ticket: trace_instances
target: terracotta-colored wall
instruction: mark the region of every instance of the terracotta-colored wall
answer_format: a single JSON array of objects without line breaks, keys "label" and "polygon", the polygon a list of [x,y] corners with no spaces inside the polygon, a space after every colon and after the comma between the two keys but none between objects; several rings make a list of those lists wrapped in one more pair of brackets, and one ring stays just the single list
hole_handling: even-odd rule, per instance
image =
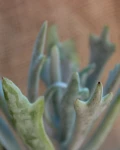
[{"label": "terracotta-colored wall", "polygon": [[[50,24],[54,23],[58,25],[58,30],[61,37],[61,40],[66,39],[71,37],[76,40],[76,43],[82,67],[86,65],[88,61],[88,55],[89,51],[88,44],[88,37],[89,33],[93,32],[99,34],[103,26],[107,24],[110,28],[112,41],[116,44],[117,47],[116,52],[111,59],[111,60],[107,65],[103,79],[105,80],[107,76],[109,70],[113,68],[116,63],[120,62],[120,32],[119,28],[120,24],[120,1],[118,0],[60,0],[15,0],[0,0],[0,76],[5,76],[11,79],[21,88],[24,93],[26,93],[26,89],[28,68],[31,56],[32,49],[33,45],[41,24],[44,20],[48,20]],[[113,130],[102,149],[103,150],[113,150],[115,146],[119,145],[120,133],[119,120],[118,119],[113,129]]]}]

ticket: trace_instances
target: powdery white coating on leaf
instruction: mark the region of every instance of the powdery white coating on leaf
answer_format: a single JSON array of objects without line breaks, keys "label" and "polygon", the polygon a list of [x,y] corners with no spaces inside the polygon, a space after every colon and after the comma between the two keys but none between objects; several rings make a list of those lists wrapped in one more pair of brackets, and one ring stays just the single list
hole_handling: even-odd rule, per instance
[{"label": "powdery white coating on leaf", "polygon": [[110,102],[112,99],[112,95],[111,93],[107,95],[103,98],[102,99],[103,88],[101,83],[99,81],[98,83],[92,97],[88,100],[85,102],[78,99],[74,102],[74,106],[76,113],[76,121],[73,135],[70,141],[69,140],[68,149],[71,150],[78,150],[89,132],[92,127],[92,126],[97,118],[104,110]]},{"label": "powdery white coating on leaf", "polygon": [[43,118],[42,120],[44,109],[44,97],[40,97],[35,103],[31,104],[27,99],[21,92],[16,85],[12,83],[13,82],[5,78],[3,78],[3,82],[2,83],[5,96],[8,106],[9,110],[14,121],[15,126],[25,143],[27,143],[27,144],[31,150],[39,150],[37,149],[44,150],[54,150],[53,146],[45,132],[43,124]]},{"label": "powdery white coating on leaf", "polygon": [[115,97],[112,101],[101,122],[97,128],[88,141],[89,142],[87,142],[78,150],[98,150],[102,144],[105,140],[105,139],[111,130],[112,127],[120,111],[120,89],[119,89]]}]

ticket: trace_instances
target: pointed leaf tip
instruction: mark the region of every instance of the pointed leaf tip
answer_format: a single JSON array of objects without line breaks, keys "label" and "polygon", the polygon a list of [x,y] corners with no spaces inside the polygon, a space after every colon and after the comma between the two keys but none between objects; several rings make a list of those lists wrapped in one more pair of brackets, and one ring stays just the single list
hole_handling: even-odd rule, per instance
[{"label": "pointed leaf tip", "polygon": [[103,87],[102,83],[99,81],[97,84],[97,88],[99,88],[102,92]]},{"label": "pointed leaf tip", "polygon": [[48,25],[48,21],[44,21],[42,27],[44,30],[47,30]]},{"label": "pointed leaf tip", "polygon": [[42,25],[38,34],[37,38],[35,42],[33,53],[33,56],[32,61],[34,62],[37,57],[41,54],[43,54],[45,45],[46,38],[47,28],[47,22],[45,21]]},{"label": "pointed leaf tip", "polygon": [[101,93],[101,96],[103,91],[103,86],[101,82],[100,81],[97,83],[96,90],[95,89],[96,93],[99,92]]},{"label": "pointed leaf tip", "polygon": [[44,55],[44,51],[46,39],[47,27],[47,22],[45,21],[42,25],[41,29],[40,27],[40,32],[38,34],[37,38],[35,42],[34,48],[32,56],[32,58],[29,71],[28,82],[28,97],[30,101],[35,101],[38,95],[39,91],[39,86],[38,82],[39,80],[39,76],[41,73],[43,65],[45,61]]},{"label": "pointed leaf tip", "polygon": [[43,24],[47,27],[48,25],[48,21],[46,19],[46,22],[45,20]]},{"label": "pointed leaf tip", "polygon": [[93,93],[92,97],[87,101],[88,105],[91,104],[89,105],[93,105],[94,102],[96,105],[101,101],[101,100],[103,93],[103,86],[101,82],[98,82],[96,86],[95,91]]},{"label": "pointed leaf tip", "polygon": [[8,92],[12,90],[15,91],[15,88],[17,92],[19,90],[20,91],[16,85],[10,80],[7,78],[3,77],[2,80],[2,85],[4,93],[6,90]]},{"label": "pointed leaf tip", "polygon": [[74,72],[69,83],[69,87],[71,87],[71,89],[74,88],[76,89],[76,87],[79,93],[80,87],[80,80],[78,72]]},{"label": "pointed leaf tip", "polygon": [[50,55],[51,49],[53,46],[54,45],[58,45],[59,41],[59,38],[57,32],[57,27],[54,25],[50,26],[48,29],[47,39],[46,43],[47,41],[46,46],[47,44],[46,48],[48,53],[48,55]]},{"label": "pointed leaf tip", "polygon": [[52,51],[58,51],[58,49],[57,45],[55,45],[52,47]]},{"label": "pointed leaf tip", "polygon": [[79,73],[78,72],[74,72],[72,76],[72,80],[74,80],[78,82],[80,82]]},{"label": "pointed leaf tip", "polygon": [[32,107],[32,110],[33,108],[36,113],[37,115],[38,113],[38,119],[40,116],[40,114],[43,115],[44,109],[44,96],[39,97],[33,104]]}]

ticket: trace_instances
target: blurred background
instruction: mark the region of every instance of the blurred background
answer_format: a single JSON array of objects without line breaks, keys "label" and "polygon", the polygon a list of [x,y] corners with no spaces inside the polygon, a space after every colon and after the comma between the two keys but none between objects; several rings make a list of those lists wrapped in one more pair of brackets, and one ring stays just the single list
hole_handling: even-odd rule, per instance
[{"label": "blurred background", "polygon": [[[60,0],[0,0],[0,76],[4,76],[7,77],[17,84],[24,94],[26,94],[27,80],[29,65],[32,53],[33,46],[41,25],[43,21],[48,20],[49,25],[53,24],[57,25],[61,41],[66,39],[71,38],[75,39],[77,48],[77,51],[79,55],[81,69],[87,65],[89,58],[89,42],[88,37],[90,33],[94,33],[99,35],[104,25],[108,25],[110,27],[111,41],[116,44],[116,51],[107,64],[102,78],[103,84],[106,79],[109,71],[113,68],[116,63],[120,63],[120,10],[120,0]],[[104,144],[100,150],[120,150],[120,141],[119,143],[120,135],[120,116],[119,116],[112,130]]]}]

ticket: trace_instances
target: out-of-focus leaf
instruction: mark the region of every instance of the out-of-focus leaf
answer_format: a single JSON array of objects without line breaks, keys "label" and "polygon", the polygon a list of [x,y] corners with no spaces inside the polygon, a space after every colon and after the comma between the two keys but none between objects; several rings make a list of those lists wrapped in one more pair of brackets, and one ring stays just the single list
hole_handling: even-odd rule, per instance
[{"label": "out-of-focus leaf", "polygon": [[51,58],[47,57],[44,64],[43,65],[41,72],[40,77],[48,88],[49,84],[50,86],[50,59]]},{"label": "out-of-focus leaf", "polygon": [[45,43],[46,38],[47,22],[44,22],[42,26],[38,35],[38,37],[35,43],[34,49],[33,52],[32,59],[29,72],[28,81],[28,97],[31,102],[34,102],[38,96],[39,84],[39,76],[44,62],[45,56],[43,54]]},{"label": "out-of-focus leaf", "polygon": [[56,82],[61,82],[61,72],[60,61],[59,48],[58,50],[57,46],[53,46],[55,47],[52,47],[51,53],[51,57],[50,70],[50,77],[51,75],[50,81],[51,79],[51,84],[54,84]]},{"label": "out-of-focus leaf", "polygon": [[70,39],[71,40],[68,40],[64,42],[59,43],[60,54],[61,58],[61,64],[62,76],[63,82],[69,83],[67,82],[69,81],[71,77],[73,72],[79,71],[79,58],[76,53],[76,47],[74,41]]},{"label": "out-of-focus leaf", "polygon": [[120,64],[117,64],[114,69],[110,72],[108,79],[105,86],[104,94],[105,94],[112,91],[113,92],[117,90],[120,85]]},{"label": "out-of-focus leaf", "polygon": [[88,77],[95,69],[96,65],[95,64],[91,64],[89,65],[85,68],[79,72],[81,83],[82,86],[85,86],[86,81]]},{"label": "out-of-focus leaf", "polygon": [[64,91],[67,87],[67,84],[61,82],[57,82],[53,84],[52,84],[47,90],[44,95],[45,95],[45,117],[47,121],[50,126],[55,127],[55,124],[58,124],[54,122],[57,122],[55,121],[53,113],[55,113],[53,111],[53,107],[52,102],[53,104],[52,100],[54,100],[52,98],[54,94],[57,89],[60,89]]},{"label": "out-of-focus leaf", "polygon": [[1,144],[0,146],[0,150],[4,150],[3,146]]},{"label": "out-of-focus leaf", "polygon": [[[58,50],[57,46],[53,46],[51,51],[51,55],[50,68],[50,80],[51,84],[55,84],[56,82],[60,82],[62,81],[61,74],[60,58],[59,49]],[[56,118],[59,114],[59,107],[62,94],[62,93],[61,89],[57,89],[52,98],[53,99],[52,101],[53,103],[54,113],[56,116]]]},{"label": "out-of-focus leaf", "polygon": [[0,117],[0,143],[8,150],[21,150],[21,149],[12,132],[5,121]]},{"label": "out-of-focus leaf", "polygon": [[104,67],[106,63],[113,53],[115,49],[115,45],[110,42],[109,43],[108,36],[108,27],[104,27],[103,32],[102,32],[100,37],[97,37],[93,35],[90,36],[90,48],[91,52],[90,56],[90,60],[89,62],[90,64],[95,63],[96,67],[92,74],[90,74],[90,75],[87,79],[85,86],[88,87],[91,93],[91,95],[93,91],[95,86],[99,79]]},{"label": "out-of-focus leaf", "polygon": [[79,77],[78,73],[75,73],[73,74],[65,93],[62,98],[62,101],[60,105],[61,109],[60,109],[61,125],[61,141],[64,142],[68,141],[72,134],[73,129],[75,121],[75,111],[73,105],[74,101],[78,98],[79,89],[80,89]]},{"label": "out-of-focus leaf", "polygon": [[79,58],[76,52],[77,50],[76,49],[75,42],[74,41],[70,39],[71,40],[68,40],[59,44],[60,54],[61,54],[61,58],[66,59],[68,59],[69,63],[73,64],[72,65],[72,70],[73,72],[78,71],[79,67]]},{"label": "out-of-focus leaf", "polygon": [[51,50],[54,45],[58,45],[59,41],[59,38],[57,32],[57,27],[54,25],[52,25],[52,26],[48,28],[47,38],[46,43],[47,47],[46,45],[48,55],[50,56]]},{"label": "out-of-focus leaf", "polygon": [[[79,69],[79,60],[76,53],[76,48],[75,43],[74,41],[70,39],[71,40],[66,40],[65,42],[61,42],[59,39],[57,32],[57,29],[55,25],[52,25],[49,29],[48,27],[47,42],[47,50],[48,58],[51,54],[51,51],[53,46],[56,45],[58,47],[60,55],[61,64],[62,80],[64,82],[68,82],[71,77],[72,73],[78,71]],[[49,66],[47,66],[47,61],[45,66],[44,64],[44,67],[49,68]],[[44,81],[48,80],[44,78]],[[45,72],[43,73],[44,75],[45,73]],[[49,85],[47,84],[46,84],[47,86]],[[47,79],[47,77],[45,74],[46,77]]]}]

